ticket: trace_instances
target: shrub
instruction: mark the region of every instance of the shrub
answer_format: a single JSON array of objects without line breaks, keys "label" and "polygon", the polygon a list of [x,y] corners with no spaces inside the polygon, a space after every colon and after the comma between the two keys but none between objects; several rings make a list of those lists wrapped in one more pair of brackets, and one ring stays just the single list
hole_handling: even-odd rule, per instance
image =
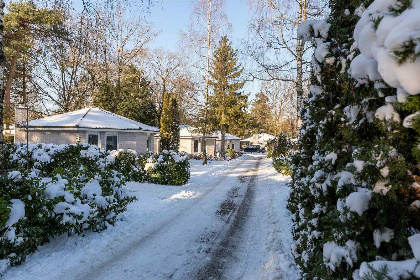
[{"label": "shrub", "polygon": [[140,161],[144,167],[144,170],[146,170],[150,181],[154,183],[166,185],[182,185],[188,182],[190,177],[189,164],[189,154],[182,152],[168,151],[164,150],[159,154],[148,155],[147,160],[144,156]]},{"label": "shrub", "polygon": [[123,186],[124,178],[121,173],[111,168],[109,163],[114,162],[111,156],[94,146],[82,145],[46,145],[42,144],[34,145],[17,144],[8,146],[6,154],[10,157],[5,166],[10,170],[0,177],[0,212],[1,216],[0,223],[0,260],[8,259],[11,265],[16,265],[25,260],[26,255],[35,251],[37,247],[49,241],[51,237],[65,233],[71,234],[83,232],[87,230],[100,231],[115,223],[117,215],[126,210],[127,205],[136,198],[128,196]]}]

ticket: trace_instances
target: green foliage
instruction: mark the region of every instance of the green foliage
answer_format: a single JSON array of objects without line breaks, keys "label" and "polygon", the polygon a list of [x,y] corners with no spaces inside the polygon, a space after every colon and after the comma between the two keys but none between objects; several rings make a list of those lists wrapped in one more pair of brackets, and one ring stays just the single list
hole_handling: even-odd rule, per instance
[{"label": "green foliage", "polygon": [[149,82],[143,77],[142,72],[133,65],[130,65],[123,73],[119,89],[120,94],[117,94],[118,88],[112,79],[103,79],[99,85],[99,90],[94,99],[94,104],[101,108],[128,118],[148,125],[154,126],[158,126],[158,113],[153,100],[151,87]]},{"label": "green foliage", "polygon": [[[330,25],[328,38],[315,37],[314,43],[328,43],[329,56],[337,61],[344,58],[346,63],[331,64],[313,59],[313,71],[311,79],[312,89],[301,113],[302,123],[299,139],[299,150],[292,158],[292,192],[289,199],[288,208],[295,215],[294,220],[293,234],[296,245],[293,251],[296,260],[302,271],[302,279],[352,279],[354,271],[360,267],[363,262],[372,263],[380,256],[389,260],[404,260],[414,258],[407,237],[420,230],[420,217],[418,209],[410,206],[414,201],[419,200],[419,192],[412,187],[414,182],[419,182],[419,155],[412,151],[412,147],[417,147],[420,131],[417,125],[418,118],[414,118],[413,129],[404,128],[399,121],[381,120],[375,116],[376,110],[383,106],[391,105],[398,113],[401,120],[420,109],[419,97],[410,97],[406,103],[386,102],[384,97],[397,95],[396,89],[391,87],[375,88],[375,83],[371,81],[359,84],[349,76],[347,71],[352,59],[359,52],[352,49],[354,27],[360,18],[352,14],[345,13],[346,9],[353,11],[362,4],[366,7],[373,1],[354,1],[346,2],[335,0],[330,2],[331,15],[328,21]],[[366,192],[370,194],[368,205],[361,215],[351,208],[351,200],[347,200],[352,194]],[[378,249],[373,239],[375,230],[383,232],[385,228],[392,230],[395,236],[388,242],[382,242]],[[328,259],[324,254],[325,245],[332,245],[347,256],[340,259]],[[371,273],[367,279],[385,279],[386,270]],[[387,188],[384,192],[378,188],[381,184]],[[349,113],[354,108],[356,113],[352,118]],[[347,67],[343,72],[342,65]]]},{"label": "green foliage", "polygon": [[226,35],[220,40],[218,48],[214,52],[210,72],[210,76],[209,85],[213,88],[213,92],[209,98],[209,107],[211,123],[210,125],[213,129],[240,135],[244,128],[246,119],[247,96],[238,92],[243,88],[245,81],[240,79],[243,70],[238,63],[237,53],[232,47]]},{"label": "green foliage", "polygon": [[178,105],[175,96],[173,96],[167,92],[165,92],[162,109],[162,112],[160,122],[160,128],[161,148],[164,150],[178,150],[179,146],[179,111]]},{"label": "green foliage", "polygon": [[144,157],[142,161],[144,165],[144,169],[146,169],[151,182],[158,184],[167,185],[182,185],[188,182],[190,177],[189,162],[189,157],[187,153],[181,152],[179,153],[172,151],[163,150],[160,154],[154,154]]},{"label": "green foliage", "polygon": [[48,242],[50,238],[63,233],[74,234],[79,234],[87,230],[100,231],[115,223],[118,214],[126,210],[127,205],[136,198],[127,195],[122,187],[124,183],[124,177],[119,172],[111,168],[109,164],[114,159],[94,146],[80,145],[30,145],[27,151],[25,144],[9,145],[8,152],[9,158],[7,168],[8,172],[0,177],[2,186],[0,190],[1,212],[6,213],[4,206],[10,207],[9,200],[14,199],[22,201],[25,206],[25,217],[11,227],[4,228],[3,216],[8,220],[8,215],[2,216],[0,232],[5,233],[0,240],[0,259],[9,259],[12,265],[20,264],[28,254],[34,252],[38,246]]}]

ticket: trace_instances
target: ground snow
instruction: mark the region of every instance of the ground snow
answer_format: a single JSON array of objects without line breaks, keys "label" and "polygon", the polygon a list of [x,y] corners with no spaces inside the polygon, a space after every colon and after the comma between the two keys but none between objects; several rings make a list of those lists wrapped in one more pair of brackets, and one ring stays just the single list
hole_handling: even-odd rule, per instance
[{"label": "ground snow", "polygon": [[[227,162],[212,162],[204,167],[200,161],[191,160],[191,178],[188,184],[183,186],[166,186],[147,183],[129,183],[125,186],[131,194],[137,196],[138,200],[130,204],[127,211],[121,214],[115,225],[100,233],[87,232],[82,236],[58,236],[29,256],[22,266],[7,268],[3,280],[39,279],[194,279],[193,273],[207,262],[219,232],[227,224],[216,213],[229,192],[238,187],[240,196],[244,184],[240,176],[255,166],[257,155],[245,155],[238,159]],[[244,226],[242,244],[232,253],[241,261],[229,263],[225,272],[229,279],[234,279],[236,275],[246,274],[235,279],[298,279],[299,274],[289,248],[294,244],[291,232],[292,224],[291,215],[286,207],[290,190],[287,184],[290,179],[277,173],[271,164],[271,160],[263,158],[254,188],[255,196]],[[85,190],[86,195],[95,197],[100,196],[93,181]],[[70,209],[63,204],[59,212],[76,212],[81,209]],[[22,213],[22,207],[18,207],[16,213]],[[16,214],[14,221],[23,215]]]}]

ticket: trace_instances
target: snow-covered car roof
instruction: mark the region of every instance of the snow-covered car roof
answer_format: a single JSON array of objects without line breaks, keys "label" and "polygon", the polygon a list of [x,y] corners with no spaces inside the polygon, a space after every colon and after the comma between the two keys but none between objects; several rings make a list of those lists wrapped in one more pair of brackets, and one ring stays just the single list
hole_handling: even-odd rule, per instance
[{"label": "snow-covered car roof", "polygon": [[[46,127],[51,128],[55,127],[68,128],[73,128],[71,127],[79,128],[102,129],[136,130],[159,132],[159,129],[124,117],[96,107],[90,107],[78,110],[34,120],[28,122],[28,128],[42,128]],[[26,127],[26,122],[19,125],[25,127]]]}]

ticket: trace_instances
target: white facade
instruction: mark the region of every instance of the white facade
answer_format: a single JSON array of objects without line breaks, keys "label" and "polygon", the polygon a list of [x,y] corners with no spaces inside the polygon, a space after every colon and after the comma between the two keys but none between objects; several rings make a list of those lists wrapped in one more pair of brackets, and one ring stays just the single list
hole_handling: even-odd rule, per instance
[{"label": "white facade", "polygon": [[[86,108],[80,110],[39,119],[28,122],[28,126],[23,122],[16,131],[15,142],[26,142],[27,138],[29,143],[74,144],[79,142],[92,144],[107,150],[122,149],[130,149],[135,150],[139,155],[149,151],[154,152],[153,138],[159,131],[157,128],[146,125],[104,110],[99,108]],[[25,132],[28,127],[28,133]]]}]

